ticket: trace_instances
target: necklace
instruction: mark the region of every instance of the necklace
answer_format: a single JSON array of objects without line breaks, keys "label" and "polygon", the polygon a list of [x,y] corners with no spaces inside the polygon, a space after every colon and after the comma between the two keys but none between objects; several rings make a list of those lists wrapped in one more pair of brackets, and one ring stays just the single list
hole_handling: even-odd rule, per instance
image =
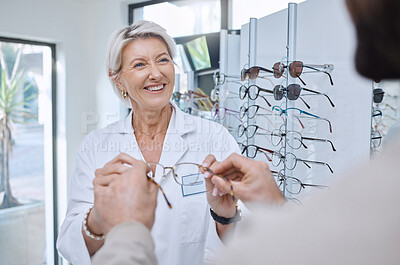
[{"label": "necklace", "polygon": [[[132,126],[135,132],[136,131],[137,131],[147,136],[152,140],[154,140],[155,136],[163,132],[167,131],[168,127],[168,126],[167,124],[167,128],[164,129],[158,132],[153,135],[152,135],[148,133],[146,133],[138,129],[135,129],[133,125],[133,119],[132,122]],[[170,104],[169,106],[172,112],[173,108],[171,104]]]},{"label": "necklace", "polygon": [[158,132],[153,135],[152,135],[148,133],[146,133],[140,130],[136,129],[133,130],[136,131],[137,131],[149,137],[150,137],[151,140],[154,140],[155,136],[161,133],[166,131],[168,128],[167,126],[167,128],[162,130]]}]

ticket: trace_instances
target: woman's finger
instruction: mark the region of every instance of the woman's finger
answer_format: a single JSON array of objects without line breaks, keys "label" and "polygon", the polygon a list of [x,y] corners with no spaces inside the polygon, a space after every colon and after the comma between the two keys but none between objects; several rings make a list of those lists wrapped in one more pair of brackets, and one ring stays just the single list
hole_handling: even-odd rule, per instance
[{"label": "woman's finger", "polygon": [[210,167],[217,161],[214,155],[210,154],[204,159],[204,160],[202,164],[202,166],[210,168],[208,167]]}]

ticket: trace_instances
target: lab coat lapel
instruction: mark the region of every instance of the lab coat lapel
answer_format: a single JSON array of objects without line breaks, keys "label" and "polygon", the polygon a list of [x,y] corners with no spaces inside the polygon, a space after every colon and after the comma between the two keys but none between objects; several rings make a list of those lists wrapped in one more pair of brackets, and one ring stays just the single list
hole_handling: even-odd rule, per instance
[{"label": "lab coat lapel", "polygon": [[189,147],[187,142],[182,136],[194,130],[194,126],[192,121],[193,117],[184,113],[173,103],[171,103],[174,109],[164,143],[163,150],[160,160],[160,163],[165,166],[174,166],[182,157],[187,151]]}]

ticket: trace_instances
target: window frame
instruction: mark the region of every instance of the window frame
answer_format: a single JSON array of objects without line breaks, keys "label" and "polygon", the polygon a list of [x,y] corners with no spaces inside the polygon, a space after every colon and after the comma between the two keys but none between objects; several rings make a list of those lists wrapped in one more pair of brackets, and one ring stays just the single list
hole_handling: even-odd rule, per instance
[{"label": "window frame", "polygon": [[[56,242],[58,235],[58,202],[57,198],[58,193],[57,170],[57,120],[57,108],[56,104],[57,94],[57,70],[56,44],[54,43],[45,42],[32,40],[0,36],[0,41],[3,42],[18,43],[32,45],[49,47],[51,51],[51,92],[51,110],[52,114],[51,127],[51,155],[52,153],[51,172],[52,176],[51,181],[53,190],[49,191],[51,198],[45,197],[45,209],[48,210],[46,204],[50,203],[52,212],[51,213],[51,227],[47,227],[47,223],[49,219],[47,211],[45,211],[46,229],[45,237],[48,238],[48,229],[51,229],[50,233],[52,234],[52,242],[46,242],[46,262],[50,264],[59,265],[60,263],[60,257],[56,248]],[[47,245],[51,243],[51,247]],[[51,249],[51,253],[47,252]],[[49,198],[51,202],[48,202]],[[52,258],[52,260],[47,260]]]},{"label": "window frame", "polygon": [[[221,5],[221,30],[223,29],[227,29],[229,28],[231,24],[231,19],[230,21],[231,15],[231,0],[219,0]],[[154,0],[152,1],[148,1],[135,4],[129,4],[128,7],[128,24],[131,25],[134,21],[134,19],[133,14],[135,9],[156,4],[158,4],[166,2],[171,2],[186,1],[184,0]],[[195,0],[199,2],[201,1],[199,0]]]}]

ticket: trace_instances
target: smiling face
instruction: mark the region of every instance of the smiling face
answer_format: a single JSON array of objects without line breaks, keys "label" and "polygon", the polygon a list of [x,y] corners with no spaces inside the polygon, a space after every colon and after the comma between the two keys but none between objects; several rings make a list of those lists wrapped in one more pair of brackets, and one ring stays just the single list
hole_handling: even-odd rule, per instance
[{"label": "smiling face", "polygon": [[168,52],[167,47],[163,41],[155,37],[135,40],[126,45],[122,53],[122,69],[119,77],[114,80],[120,90],[128,92],[133,108],[137,108],[144,111],[149,110],[160,110],[169,104],[169,100],[172,94],[174,86],[175,71],[173,62]]}]

